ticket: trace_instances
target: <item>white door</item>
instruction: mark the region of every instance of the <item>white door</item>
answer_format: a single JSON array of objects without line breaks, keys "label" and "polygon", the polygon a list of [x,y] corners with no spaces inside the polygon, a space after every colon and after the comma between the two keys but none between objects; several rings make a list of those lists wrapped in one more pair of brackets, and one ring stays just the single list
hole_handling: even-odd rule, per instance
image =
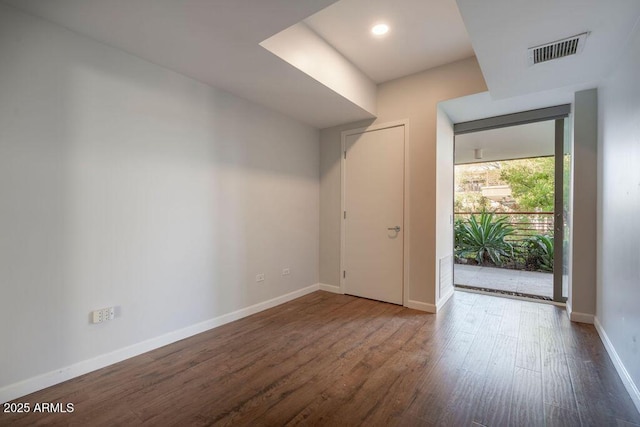
[{"label": "white door", "polygon": [[344,183],[344,205],[343,224],[344,228],[343,289],[348,294],[399,304],[403,304],[404,199],[404,126],[388,128],[345,136]]}]

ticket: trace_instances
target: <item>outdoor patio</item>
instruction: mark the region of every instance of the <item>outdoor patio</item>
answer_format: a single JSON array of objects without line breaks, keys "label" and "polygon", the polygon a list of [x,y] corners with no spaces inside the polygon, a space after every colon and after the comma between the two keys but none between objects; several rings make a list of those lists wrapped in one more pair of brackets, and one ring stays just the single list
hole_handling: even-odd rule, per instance
[{"label": "outdoor patio", "polygon": [[533,295],[551,298],[553,297],[553,274],[548,273],[514,270],[507,269],[455,264],[454,267],[454,284],[478,288],[489,289],[510,292],[514,292],[520,294]]}]

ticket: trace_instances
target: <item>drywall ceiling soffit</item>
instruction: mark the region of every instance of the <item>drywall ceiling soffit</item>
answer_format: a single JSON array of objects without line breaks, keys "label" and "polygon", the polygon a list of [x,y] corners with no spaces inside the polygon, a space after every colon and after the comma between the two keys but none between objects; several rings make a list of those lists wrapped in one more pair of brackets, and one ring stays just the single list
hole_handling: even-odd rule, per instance
[{"label": "drywall ceiling soffit", "polygon": [[[640,15],[640,2],[636,0],[554,0],[532,1],[494,0],[456,0],[489,89],[493,98],[499,99],[574,85],[594,86],[614,68],[628,44],[630,35]],[[527,59],[527,49],[536,46],[589,31],[583,51],[579,54],[530,66]]]},{"label": "drywall ceiling soffit", "polygon": [[226,1],[180,0],[4,0],[7,4],[34,15],[202,82],[271,108],[316,127],[321,128],[371,118],[372,114],[263,49],[259,43],[335,2],[335,0],[232,0]]},{"label": "drywall ceiling soffit", "polygon": [[489,92],[484,92],[440,102],[439,105],[454,124],[492,117],[566,104],[573,104],[574,92],[581,90],[593,88],[581,85],[541,92],[503,99],[494,100]]},{"label": "drywall ceiling soffit", "polygon": [[300,22],[259,43],[262,47],[352,102],[367,111],[374,115],[376,110],[377,85],[349,61],[302,22]]},{"label": "drywall ceiling soffit", "polygon": [[[470,40],[454,0],[341,0],[305,19],[305,23],[375,82],[380,83],[470,57],[474,55]],[[373,37],[370,32],[371,27],[379,22],[387,23],[390,27],[389,33],[383,37]]]}]

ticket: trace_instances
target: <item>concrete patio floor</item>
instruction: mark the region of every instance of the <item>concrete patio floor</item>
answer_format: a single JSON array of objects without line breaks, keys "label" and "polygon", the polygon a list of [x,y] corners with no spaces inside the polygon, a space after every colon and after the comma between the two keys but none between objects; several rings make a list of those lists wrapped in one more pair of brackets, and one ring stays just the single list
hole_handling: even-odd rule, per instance
[{"label": "concrete patio floor", "polygon": [[454,264],[454,285],[460,285],[497,290],[553,298],[553,273],[548,273],[514,270],[458,264]]}]

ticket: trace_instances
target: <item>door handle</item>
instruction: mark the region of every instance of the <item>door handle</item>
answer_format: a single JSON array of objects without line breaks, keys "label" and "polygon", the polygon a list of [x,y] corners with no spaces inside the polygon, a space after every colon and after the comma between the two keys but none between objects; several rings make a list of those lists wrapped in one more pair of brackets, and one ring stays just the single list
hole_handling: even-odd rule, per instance
[{"label": "door handle", "polygon": [[401,228],[400,226],[394,226],[396,227],[389,228],[386,230],[398,232],[402,229]]}]

